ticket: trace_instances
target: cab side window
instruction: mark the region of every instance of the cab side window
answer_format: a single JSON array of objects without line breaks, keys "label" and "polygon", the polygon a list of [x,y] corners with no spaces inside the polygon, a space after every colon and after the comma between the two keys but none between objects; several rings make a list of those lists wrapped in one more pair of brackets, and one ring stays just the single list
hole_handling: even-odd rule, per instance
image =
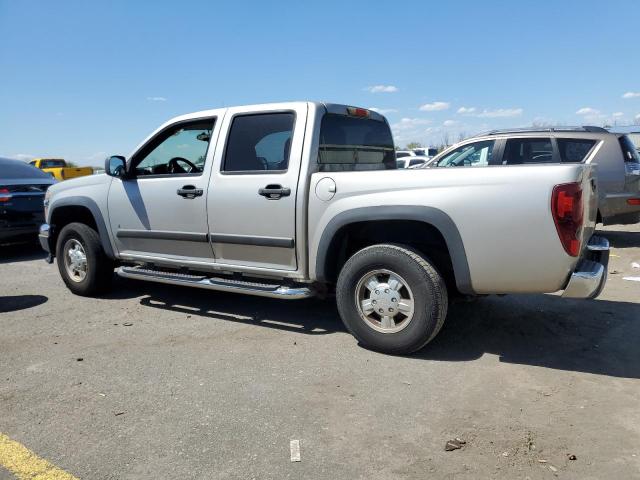
[{"label": "cab side window", "polygon": [[137,176],[142,177],[152,175],[172,175],[185,174],[200,175],[203,171],[214,125],[214,119],[185,122],[170,127],[151,140],[133,159],[134,168]]},{"label": "cab side window", "polygon": [[290,112],[274,113],[239,115],[233,119],[228,137],[222,169],[223,172],[250,172],[254,173],[283,172],[287,170],[288,166],[295,119],[295,114]]},{"label": "cab side window", "polygon": [[495,144],[495,140],[486,140],[464,145],[454,150],[438,161],[437,167],[449,167],[472,166],[472,167],[487,166],[491,161]]},{"label": "cab side window", "polygon": [[507,140],[502,160],[503,165],[527,164],[550,163],[554,163],[553,152],[553,146],[550,138],[515,138]]}]

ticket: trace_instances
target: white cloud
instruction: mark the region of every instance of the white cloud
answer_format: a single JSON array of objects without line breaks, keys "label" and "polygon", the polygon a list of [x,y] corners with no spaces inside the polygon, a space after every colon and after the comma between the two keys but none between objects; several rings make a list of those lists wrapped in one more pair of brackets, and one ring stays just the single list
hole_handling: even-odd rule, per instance
[{"label": "white cloud", "polygon": [[434,101],[436,102],[425,104],[419,107],[419,110],[424,111],[439,111],[446,110],[450,107],[450,103],[446,102],[438,101]]},{"label": "white cloud", "polygon": [[370,86],[365,88],[365,90],[370,92],[371,93],[394,93],[398,91],[398,87],[391,85],[377,85],[373,86]]},{"label": "white cloud", "polygon": [[457,111],[458,114],[471,114],[475,112],[477,108],[473,107],[460,107]]},{"label": "white cloud", "polygon": [[374,107],[370,107],[369,110],[382,114],[382,115],[390,113],[397,113],[398,111],[397,109],[393,109],[391,108],[387,109]]},{"label": "white cloud", "polygon": [[163,102],[167,101],[167,98],[160,96],[150,96],[146,98],[148,101],[157,102]]},{"label": "white cloud", "polygon": [[634,118],[635,120],[640,122],[640,114],[637,114]]},{"label": "white cloud", "polygon": [[621,96],[623,97],[621,98],[628,99],[640,97],[640,92],[627,92]]},{"label": "white cloud", "polygon": [[486,109],[479,113],[474,116],[481,118],[504,118],[520,116],[523,112],[522,108],[501,108],[497,109],[489,110]]},{"label": "white cloud", "polygon": [[443,122],[443,126],[446,127],[451,127],[455,126],[459,124],[459,122],[454,120],[446,120]]},{"label": "white cloud", "polygon": [[600,113],[600,111],[596,109],[589,107],[583,107],[576,111],[576,114],[579,115],[592,116],[601,114]]},{"label": "white cloud", "polygon": [[617,118],[623,117],[624,115],[624,113],[622,112],[614,112],[612,115],[612,117]]},{"label": "white cloud", "polygon": [[392,129],[396,131],[405,131],[414,130],[422,126],[428,125],[432,123],[432,121],[428,119],[414,118],[403,118],[398,122],[391,125]]},{"label": "white cloud", "polygon": [[9,157],[10,158],[27,162],[31,160],[37,156],[30,154],[17,153],[19,154],[14,154]]}]

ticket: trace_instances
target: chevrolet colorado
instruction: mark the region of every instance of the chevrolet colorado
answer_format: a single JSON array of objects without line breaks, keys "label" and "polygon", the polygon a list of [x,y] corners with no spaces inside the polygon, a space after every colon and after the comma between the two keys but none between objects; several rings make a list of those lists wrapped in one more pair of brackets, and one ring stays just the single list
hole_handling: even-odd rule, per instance
[{"label": "chevrolet colorado", "polygon": [[[39,237],[51,263],[56,256],[60,275],[70,290],[79,295],[95,295],[109,286],[115,267],[121,277],[286,299],[298,299],[335,291],[339,313],[347,328],[366,347],[390,353],[408,353],[418,350],[436,336],[445,319],[450,295],[470,295],[560,291],[565,297],[594,298],[604,286],[608,259],[608,240],[593,235],[598,205],[594,166],[583,164],[560,164],[470,167],[428,170],[397,170],[391,131],[385,117],[367,109],[327,103],[295,102],[215,109],[181,116],[166,122],[139,145],[127,159],[116,155],[105,160],[106,174],[83,177],[55,185],[46,192],[46,220]],[[491,155],[490,141],[476,154]]]}]

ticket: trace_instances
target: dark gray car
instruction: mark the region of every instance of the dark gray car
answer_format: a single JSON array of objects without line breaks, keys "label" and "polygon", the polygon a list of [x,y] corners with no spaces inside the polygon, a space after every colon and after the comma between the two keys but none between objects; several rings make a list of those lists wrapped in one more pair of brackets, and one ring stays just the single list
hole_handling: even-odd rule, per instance
[{"label": "dark gray car", "polygon": [[44,196],[46,191],[55,181],[51,176],[32,166],[17,160],[0,158],[0,243],[5,243],[31,239],[36,240],[40,226],[44,221]]},{"label": "dark gray car", "polygon": [[632,224],[640,221],[640,154],[627,134],[615,133],[600,127],[585,126],[583,127],[560,127],[533,129],[497,130],[470,138],[449,148],[436,157],[427,167],[490,167],[535,164],[583,163],[596,165],[599,185],[599,200],[598,221],[606,225],[617,224]]}]

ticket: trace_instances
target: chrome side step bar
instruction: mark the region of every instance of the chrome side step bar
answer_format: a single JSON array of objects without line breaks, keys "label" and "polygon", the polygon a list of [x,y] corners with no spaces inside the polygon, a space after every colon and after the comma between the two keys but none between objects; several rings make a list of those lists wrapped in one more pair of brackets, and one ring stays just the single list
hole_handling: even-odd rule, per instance
[{"label": "chrome side step bar", "polygon": [[122,266],[115,271],[120,277],[139,280],[144,280],[173,285],[189,286],[199,288],[226,292],[247,294],[257,296],[294,300],[314,296],[314,292],[310,288],[303,286],[290,287],[281,285],[234,280],[218,277],[213,277],[158,271],[141,267],[134,267]]}]

